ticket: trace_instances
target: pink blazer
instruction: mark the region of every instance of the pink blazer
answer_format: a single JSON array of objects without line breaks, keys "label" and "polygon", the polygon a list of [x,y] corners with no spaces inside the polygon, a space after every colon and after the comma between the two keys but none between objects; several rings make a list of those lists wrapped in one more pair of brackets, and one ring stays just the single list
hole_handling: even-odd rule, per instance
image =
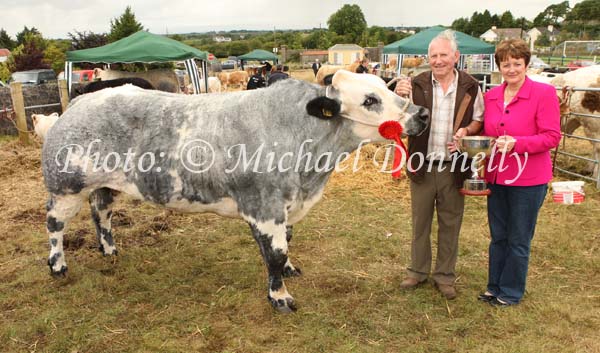
[{"label": "pink blazer", "polygon": [[483,135],[497,137],[505,134],[515,138],[516,142],[513,150],[502,159],[499,152],[490,157],[486,170],[486,182],[503,185],[520,186],[530,186],[548,183],[552,178],[552,164],[550,154],[550,150],[558,145],[561,139],[560,126],[560,115],[559,104],[555,88],[549,85],[533,81],[526,77],[525,81],[515,98],[504,108],[504,92],[506,84],[496,87],[487,92],[484,98],[485,106]]}]

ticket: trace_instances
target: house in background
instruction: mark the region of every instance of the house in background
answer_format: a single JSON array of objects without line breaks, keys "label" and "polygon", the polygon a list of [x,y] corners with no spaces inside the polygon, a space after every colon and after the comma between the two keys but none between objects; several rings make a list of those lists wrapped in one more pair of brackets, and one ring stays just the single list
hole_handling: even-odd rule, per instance
[{"label": "house in background", "polygon": [[10,50],[4,48],[0,48],[0,63],[2,62],[6,62],[11,53]]},{"label": "house in background", "polygon": [[526,31],[519,28],[497,28],[496,26],[492,26],[492,28],[488,30],[479,36],[480,39],[489,42],[494,43],[505,40],[510,39],[520,38],[526,40],[527,35]]},{"label": "house in background", "polygon": [[306,50],[300,53],[300,60],[302,64],[311,64],[316,61],[314,60],[318,58],[320,62],[324,64],[328,61],[328,56],[329,52],[326,50]]},{"label": "house in background", "polygon": [[478,37],[481,39],[488,42],[495,43],[508,39],[521,38],[530,44],[530,50],[533,51],[535,43],[541,35],[546,35],[551,41],[555,41],[559,33],[560,32],[551,25],[547,27],[535,27],[526,31],[519,28],[498,28],[494,26]]},{"label": "house in background", "polygon": [[364,56],[364,49],[356,44],[336,44],[328,49],[328,63],[335,65],[348,65],[353,63],[358,60],[362,60]]},{"label": "house in background", "polygon": [[216,42],[230,42],[233,40],[229,37],[220,36],[216,36],[212,39]]},{"label": "house in background", "polygon": [[560,32],[559,30],[552,25],[548,25],[547,27],[535,27],[531,29],[527,32],[530,40],[530,49],[533,51],[534,44],[541,35],[546,35],[551,42],[555,42]]}]

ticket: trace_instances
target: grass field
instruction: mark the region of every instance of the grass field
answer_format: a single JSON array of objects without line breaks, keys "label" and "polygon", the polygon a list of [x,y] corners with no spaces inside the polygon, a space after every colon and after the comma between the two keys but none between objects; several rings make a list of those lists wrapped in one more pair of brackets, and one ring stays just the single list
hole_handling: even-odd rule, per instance
[{"label": "grass field", "polygon": [[209,214],[177,214],[123,197],[116,203],[113,224],[119,255],[111,259],[98,253],[89,207],[85,207],[69,226],[65,242],[69,273],[65,279],[52,279],[47,266],[48,244],[45,228],[45,194],[41,175],[39,146],[22,147],[13,139],[0,140],[0,218],[0,352],[433,352],[600,352],[600,301],[600,191],[587,184],[585,204],[569,206],[554,204],[549,194],[540,214],[532,251],[526,296],[520,305],[505,309],[494,308],[475,300],[486,284],[488,233],[484,198],[468,198],[460,243],[456,300],[447,301],[429,284],[408,293],[398,289],[410,257],[410,204],[407,178],[395,182],[387,174],[379,173],[370,161],[370,153],[363,154],[364,167],[358,173],[345,172],[334,174],[320,203],[295,228],[289,256],[303,271],[303,276],[285,280],[300,309],[295,314],[283,315],[274,312],[266,301],[266,269],[246,223]]}]

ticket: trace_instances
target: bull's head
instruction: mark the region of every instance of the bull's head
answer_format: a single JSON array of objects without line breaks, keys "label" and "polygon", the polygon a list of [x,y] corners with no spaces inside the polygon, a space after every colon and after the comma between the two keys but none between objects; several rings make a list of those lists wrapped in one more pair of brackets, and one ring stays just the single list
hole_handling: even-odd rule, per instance
[{"label": "bull's head", "polygon": [[397,121],[401,124],[404,134],[413,136],[422,133],[429,123],[429,113],[427,109],[413,104],[407,99],[399,96],[388,89],[384,81],[375,75],[365,74],[356,74],[341,69],[333,75],[332,85],[326,87],[326,95],[313,99],[307,106],[307,113],[325,119],[329,119],[338,117],[352,120],[354,124],[353,131],[357,136],[374,141],[381,141],[383,137],[379,136],[378,127],[384,122],[390,120]]}]

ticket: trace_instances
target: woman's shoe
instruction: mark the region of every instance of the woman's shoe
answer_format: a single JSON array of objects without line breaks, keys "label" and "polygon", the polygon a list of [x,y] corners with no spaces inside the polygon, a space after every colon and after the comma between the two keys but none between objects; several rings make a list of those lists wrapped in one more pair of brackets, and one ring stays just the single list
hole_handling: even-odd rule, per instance
[{"label": "woman's shoe", "polygon": [[486,292],[487,293],[482,293],[477,296],[477,299],[480,301],[486,302],[488,303],[492,301],[492,300],[496,298],[496,297]]},{"label": "woman's shoe", "polygon": [[497,307],[508,307],[512,305],[514,305],[513,304],[506,302],[504,302],[495,297],[487,303],[491,304],[490,305]]}]

